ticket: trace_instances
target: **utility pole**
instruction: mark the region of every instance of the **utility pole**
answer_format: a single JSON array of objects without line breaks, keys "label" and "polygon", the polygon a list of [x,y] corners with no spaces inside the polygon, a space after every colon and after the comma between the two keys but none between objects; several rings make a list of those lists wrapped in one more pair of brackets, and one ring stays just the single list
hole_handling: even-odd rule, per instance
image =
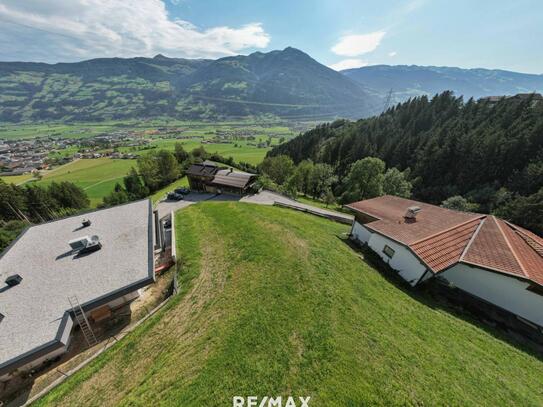
[{"label": "utility pole", "polygon": [[391,88],[388,93],[387,96],[383,109],[383,113],[387,111],[390,105],[392,95],[393,91],[393,89]]}]

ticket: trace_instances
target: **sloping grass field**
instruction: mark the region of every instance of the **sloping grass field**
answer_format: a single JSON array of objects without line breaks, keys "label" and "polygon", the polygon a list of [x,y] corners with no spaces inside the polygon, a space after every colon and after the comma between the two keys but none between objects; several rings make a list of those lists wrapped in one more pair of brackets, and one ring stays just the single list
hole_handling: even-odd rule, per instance
[{"label": "sloping grass field", "polygon": [[52,182],[70,181],[84,189],[90,199],[92,208],[102,202],[103,197],[112,192],[117,181],[122,185],[124,176],[128,173],[131,167],[136,167],[136,160],[127,160],[104,158],[97,159],[82,159],[74,161],[45,173],[41,181],[35,181],[41,185],[46,185]]},{"label": "sloping grass field", "polygon": [[278,208],[236,203],[205,202],[177,212],[176,223],[182,292],[163,309],[115,346],[35,404],[41,406],[232,406],[232,396],[311,396],[310,406],[425,405],[543,406],[543,361],[493,336],[492,330],[479,327],[396,286],[369,265],[337,236],[349,231],[348,227],[309,215]]}]

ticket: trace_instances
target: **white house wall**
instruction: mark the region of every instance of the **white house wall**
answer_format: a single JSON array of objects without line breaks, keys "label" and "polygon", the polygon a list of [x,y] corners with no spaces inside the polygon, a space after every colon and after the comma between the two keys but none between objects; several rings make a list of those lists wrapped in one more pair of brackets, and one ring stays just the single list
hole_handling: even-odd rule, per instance
[{"label": "white house wall", "polygon": [[[367,243],[370,248],[375,252],[387,263],[398,272],[400,276],[412,285],[415,285],[426,271],[426,266],[422,264],[418,258],[406,247],[397,243],[394,241],[376,233],[373,233],[355,221],[352,231],[353,236],[362,243]],[[386,244],[396,252],[391,259],[382,252]],[[432,275],[428,272],[428,276]]]},{"label": "white house wall", "polygon": [[477,267],[459,263],[450,269],[445,271],[441,276],[459,288],[467,292],[509,311],[538,325],[543,326],[543,296],[537,294],[527,290],[528,283],[508,276],[506,275],[488,271]]},{"label": "white house wall", "polygon": [[352,230],[351,232],[354,237],[360,242],[364,244],[368,242],[368,241],[371,236],[371,232],[363,226],[357,222],[355,221],[353,224]]}]

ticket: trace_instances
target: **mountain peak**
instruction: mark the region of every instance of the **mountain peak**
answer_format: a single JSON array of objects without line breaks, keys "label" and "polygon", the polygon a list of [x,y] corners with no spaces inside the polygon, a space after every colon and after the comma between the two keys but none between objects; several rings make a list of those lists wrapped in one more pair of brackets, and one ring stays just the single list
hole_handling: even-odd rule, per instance
[{"label": "mountain peak", "polygon": [[154,56],[153,59],[161,60],[170,59],[167,57],[162,54],[158,54]]}]

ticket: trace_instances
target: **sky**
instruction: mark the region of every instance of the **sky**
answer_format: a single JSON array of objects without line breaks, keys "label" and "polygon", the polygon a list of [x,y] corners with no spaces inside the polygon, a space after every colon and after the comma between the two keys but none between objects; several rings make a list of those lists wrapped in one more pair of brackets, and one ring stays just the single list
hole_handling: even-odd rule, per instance
[{"label": "sky", "polygon": [[489,68],[543,74],[543,0],[253,0],[249,1],[235,0],[0,0],[0,61],[70,62],[99,57],[114,57],[153,56],[160,53],[169,57],[210,58],[293,47],[303,50],[318,61],[336,70],[378,64],[456,66],[463,68]]}]

